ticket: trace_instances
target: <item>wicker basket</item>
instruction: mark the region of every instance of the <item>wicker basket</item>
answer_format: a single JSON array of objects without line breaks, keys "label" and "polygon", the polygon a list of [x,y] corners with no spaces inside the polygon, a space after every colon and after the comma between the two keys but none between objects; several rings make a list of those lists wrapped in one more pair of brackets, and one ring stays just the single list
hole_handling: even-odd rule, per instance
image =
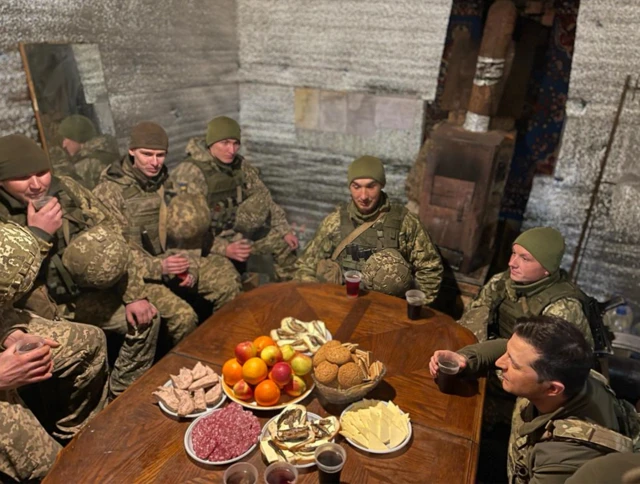
[{"label": "wicker basket", "polygon": [[383,365],[381,372],[376,379],[344,390],[328,386],[325,385],[317,381],[314,374],[311,375],[316,386],[316,390],[322,395],[327,402],[335,404],[347,404],[362,399],[379,384],[386,374],[386,366]]}]

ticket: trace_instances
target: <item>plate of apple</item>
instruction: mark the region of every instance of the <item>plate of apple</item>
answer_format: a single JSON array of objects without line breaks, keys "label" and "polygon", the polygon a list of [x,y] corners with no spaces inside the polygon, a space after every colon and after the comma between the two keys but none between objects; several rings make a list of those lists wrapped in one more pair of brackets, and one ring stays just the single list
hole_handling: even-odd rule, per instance
[{"label": "plate of apple", "polygon": [[313,366],[311,357],[294,349],[291,345],[280,346],[269,336],[260,336],[252,341],[244,341],[237,344],[234,350],[234,357],[225,362],[222,369],[222,389],[229,398],[247,408],[258,410],[276,410],[301,401],[309,395],[315,386],[310,376]]}]

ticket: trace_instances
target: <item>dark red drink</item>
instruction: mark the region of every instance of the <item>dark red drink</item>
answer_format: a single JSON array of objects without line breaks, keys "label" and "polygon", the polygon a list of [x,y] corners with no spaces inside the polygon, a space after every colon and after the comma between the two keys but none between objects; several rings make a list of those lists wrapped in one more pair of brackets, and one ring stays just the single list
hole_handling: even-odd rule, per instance
[{"label": "dark red drink", "polygon": [[451,394],[455,393],[458,380],[459,363],[443,359],[438,361],[439,370],[436,380],[439,388],[442,393]]},{"label": "dark red drink", "polygon": [[359,294],[359,290],[360,282],[358,281],[355,282],[346,280],[346,282],[347,296],[350,297],[354,298],[358,296]]},{"label": "dark red drink", "polygon": [[[318,468],[319,472],[319,480],[320,484],[339,484],[342,467],[344,460],[343,456],[339,453],[332,450],[326,450],[317,455]],[[326,465],[326,469],[333,469],[338,468],[338,470],[334,472],[329,472],[323,469]]]},{"label": "dark red drink", "polygon": [[251,473],[241,470],[229,476],[225,482],[228,484],[254,484],[257,482],[255,478]]},{"label": "dark red drink", "polygon": [[420,304],[416,305],[412,304],[407,304],[407,315],[409,319],[414,320],[420,319],[422,305]]},{"label": "dark red drink", "polygon": [[266,478],[266,482],[269,484],[291,484],[295,481],[296,477],[292,471],[286,468],[278,468],[271,471]]}]

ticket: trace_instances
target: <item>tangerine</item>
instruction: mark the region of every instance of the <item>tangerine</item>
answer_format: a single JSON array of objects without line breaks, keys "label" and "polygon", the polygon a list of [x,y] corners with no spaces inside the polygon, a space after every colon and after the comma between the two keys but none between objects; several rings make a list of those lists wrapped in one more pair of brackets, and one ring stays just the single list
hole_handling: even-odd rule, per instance
[{"label": "tangerine", "polygon": [[254,397],[257,403],[262,406],[271,406],[277,404],[280,398],[281,392],[276,383],[271,380],[267,379],[259,383],[256,387],[254,391]]},{"label": "tangerine", "polygon": [[238,362],[236,358],[231,358],[225,362],[222,368],[222,372],[224,380],[227,385],[232,386],[236,383],[243,378],[242,365]]},{"label": "tangerine", "polygon": [[248,383],[254,385],[259,383],[267,377],[268,372],[268,368],[265,362],[261,358],[257,357],[253,357],[246,361],[242,367],[242,378]]},{"label": "tangerine", "polygon": [[275,346],[276,344],[272,338],[268,336],[264,335],[257,337],[253,342],[259,356],[260,353],[265,347],[274,345]]}]

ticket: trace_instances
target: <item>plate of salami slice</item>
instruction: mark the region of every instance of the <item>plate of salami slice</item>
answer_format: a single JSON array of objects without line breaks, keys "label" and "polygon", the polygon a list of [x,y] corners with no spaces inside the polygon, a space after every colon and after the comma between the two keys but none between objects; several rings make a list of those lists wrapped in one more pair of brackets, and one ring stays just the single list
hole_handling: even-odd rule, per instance
[{"label": "plate of salami slice", "polygon": [[188,419],[195,418],[221,406],[227,398],[223,392],[219,376],[208,366],[198,362],[193,369],[181,368],[178,375],[170,375],[170,379],[153,393],[162,411],[168,415],[174,417]]}]

